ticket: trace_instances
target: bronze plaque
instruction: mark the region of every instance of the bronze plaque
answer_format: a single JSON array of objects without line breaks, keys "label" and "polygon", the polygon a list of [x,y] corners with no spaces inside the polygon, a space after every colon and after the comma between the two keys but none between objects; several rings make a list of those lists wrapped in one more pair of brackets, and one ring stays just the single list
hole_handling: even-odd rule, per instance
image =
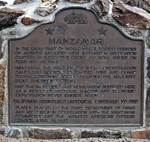
[{"label": "bronze plaque", "polygon": [[143,53],[144,47],[142,41],[132,40],[126,37],[117,29],[111,25],[98,22],[97,17],[90,11],[79,9],[67,9],[58,13],[56,16],[55,22],[43,25],[39,27],[33,32],[25,38],[16,40],[11,40],[9,43],[9,121],[11,125],[42,125],[93,126],[101,125],[118,126],[137,126],[142,125],[143,85],[142,87],[143,81]]}]

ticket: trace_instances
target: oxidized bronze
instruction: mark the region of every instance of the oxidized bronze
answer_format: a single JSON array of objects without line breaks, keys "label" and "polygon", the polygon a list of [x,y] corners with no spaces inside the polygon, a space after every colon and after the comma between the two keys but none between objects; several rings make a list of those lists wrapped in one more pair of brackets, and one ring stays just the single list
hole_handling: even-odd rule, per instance
[{"label": "oxidized bronze", "polygon": [[39,27],[33,32],[25,38],[16,40],[11,40],[9,44],[9,121],[11,125],[56,125],[83,126],[105,125],[116,126],[137,126],[142,125],[143,86],[143,53],[144,47],[142,41],[132,40],[125,36],[117,29],[114,26],[98,22],[95,15],[90,11],[79,9],[67,9],[57,14],[55,21],[56,22],[43,25]]}]

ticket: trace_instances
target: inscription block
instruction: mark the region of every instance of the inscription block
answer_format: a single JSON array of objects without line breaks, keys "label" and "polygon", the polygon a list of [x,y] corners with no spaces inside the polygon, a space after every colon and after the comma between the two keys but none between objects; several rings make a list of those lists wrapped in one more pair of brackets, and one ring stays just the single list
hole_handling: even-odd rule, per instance
[{"label": "inscription block", "polygon": [[94,125],[125,126],[137,126],[142,125],[143,87],[143,53],[144,47],[142,41],[132,40],[125,36],[117,29],[114,26],[98,22],[96,16],[90,11],[79,9],[66,9],[57,14],[57,15],[54,23],[45,24],[39,27],[29,35],[23,39],[11,40],[9,43],[9,121],[11,125],[70,125],[79,126],[83,125],[88,126]]}]

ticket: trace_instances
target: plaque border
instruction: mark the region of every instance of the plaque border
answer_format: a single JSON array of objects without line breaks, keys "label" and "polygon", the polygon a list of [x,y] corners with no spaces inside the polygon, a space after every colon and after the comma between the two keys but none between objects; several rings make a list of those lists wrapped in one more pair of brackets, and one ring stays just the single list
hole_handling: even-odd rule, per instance
[{"label": "plaque border", "polygon": [[[140,127],[144,125],[144,118],[145,112],[144,114],[145,107],[144,103],[145,99],[144,92],[144,69],[145,53],[145,49],[146,47],[144,38],[139,37],[135,37],[130,35],[124,31],[123,30],[124,28],[120,26],[114,21],[109,22],[104,20],[100,18],[96,12],[94,10],[81,7],[67,7],[69,8],[64,8],[58,11],[55,15],[54,21],[38,25],[38,26],[31,31],[31,32],[24,36],[23,37],[10,39],[8,41],[8,64],[7,78],[8,84],[7,82],[8,88],[8,125],[11,126],[29,126],[33,127],[33,126],[37,127],[37,126],[46,128],[50,126],[53,127],[76,127],[74,128],[81,127],[85,127],[89,128],[94,127],[113,127],[111,128],[118,127],[130,127],[135,128]],[[90,12],[94,15],[98,23],[108,25],[114,28],[118,31],[119,31],[121,35],[130,40],[137,41],[141,41],[142,49],[141,58],[140,62],[141,60],[141,93],[140,97],[141,101],[140,113],[141,119],[141,123],[134,124],[134,123],[127,124],[121,123],[123,124],[56,124],[44,123],[46,124],[38,123],[40,124],[34,123],[12,123],[10,120],[10,109],[9,109],[11,106],[9,102],[11,97],[10,92],[10,83],[9,81],[11,68],[10,67],[10,61],[11,59],[9,58],[10,56],[10,42],[20,40],[25,38],[31,34],[37,29],[44,25],[51,24],[55,23],[56,18],[59,14],[59,13],[63,12],[67,10],[74,10],[81,10],[85,11]]]}]

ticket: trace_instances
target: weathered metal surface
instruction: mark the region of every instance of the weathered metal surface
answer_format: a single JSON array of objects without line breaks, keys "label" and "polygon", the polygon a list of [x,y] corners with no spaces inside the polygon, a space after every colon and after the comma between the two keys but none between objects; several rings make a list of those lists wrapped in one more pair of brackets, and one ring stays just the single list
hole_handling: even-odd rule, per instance
[{"label": "weathered metal surface", "polygon": [[17,40],[11,40],[9,43],[9,121],[11,125],[67,125],[84,126],[102,125],[119,126],[117,125],[127,126],[132,125],[137,126],[142,124],[143,94],[143,51],[144,49],[142,41],[132,40],[124,36],[121,32],[111,25],[105,24],[98,22],[95,16],[92,12],[80,9],[69,9],[61,12],[57,15],[54,23],[42,25],[25,38]]}]

